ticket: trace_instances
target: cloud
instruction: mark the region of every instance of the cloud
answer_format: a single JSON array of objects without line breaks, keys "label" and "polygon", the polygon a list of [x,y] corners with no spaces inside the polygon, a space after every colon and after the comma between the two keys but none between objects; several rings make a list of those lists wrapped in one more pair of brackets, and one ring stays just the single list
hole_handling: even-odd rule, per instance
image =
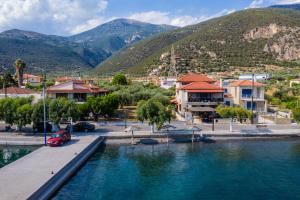
[{"label": "cloud", "polygon": [[189,15],[173,16],[168,12],[156,11],[151,11],[145,12],[135,13],[129,16],[128,17],[128,18],[137,20],[150,23],[157,24],[165,24],[183,27],[184,26],[194,24],[213,18],[229,14],[235,11],[236,10],[229,10],[225,9],[221,11],[212,15],[193,16]]},{"label": "cloud", "polygon": [[258,8],[272,5],[285,4],[289,4],[300,3],[300,0],[253,0],[249,6],[246,8]]},{"label": "cloud", "polygon": [[35,30],[40,32],[67,35],[71,33],[76,33],[76,30],[83,30],[97,24],[102,22],[101,14],[104,12],[108,4],[108,0],[38,0],[0,0],[0,29],[1,31],[12,28],[28,29]]}]

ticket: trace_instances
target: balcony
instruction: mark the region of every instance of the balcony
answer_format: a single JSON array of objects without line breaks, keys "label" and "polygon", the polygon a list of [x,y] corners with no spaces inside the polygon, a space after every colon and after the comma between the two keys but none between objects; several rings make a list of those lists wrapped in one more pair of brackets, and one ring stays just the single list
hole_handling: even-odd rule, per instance
[{"label": "balcony", "polygon": [[191,105],[218,105],[219,103],[223,103],[224,101],[224,99],[222,98],[189,98],[188,100],[188,104]]},{"label": "balcony", "polygon": [[[252,99],[252,95],[250,94],[243,94],[241,98],[243,100],[248,100]],[[254,95],[253,98],[255,100],[264,100],[264,97],[263,99],[261,95]]]}]

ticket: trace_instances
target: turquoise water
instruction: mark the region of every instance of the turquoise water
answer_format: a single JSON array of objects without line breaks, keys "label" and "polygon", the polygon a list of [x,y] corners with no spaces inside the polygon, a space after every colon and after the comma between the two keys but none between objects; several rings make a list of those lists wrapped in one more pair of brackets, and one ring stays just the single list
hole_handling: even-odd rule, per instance
[{"label": "turquoise water", "polygon": [[0,168],[22,157],[30,153],[39,147],[37,146],[1,146],[0,144]]},{"label": "turquoise water", "polygon": [[133,148],[124,146],[112,146],[108,145],[97,152],[87,163],[57,194],[53,199],[60,200],[135,200],[169,200],[216,199],[223,199],[227,200],[238,199],[300,199],[300,140],[294,141],[290,140],[286,141],[272,140],[274,141],[246,141],[218,142],[214,144],[178,144],[150,146],[134,146]]}]

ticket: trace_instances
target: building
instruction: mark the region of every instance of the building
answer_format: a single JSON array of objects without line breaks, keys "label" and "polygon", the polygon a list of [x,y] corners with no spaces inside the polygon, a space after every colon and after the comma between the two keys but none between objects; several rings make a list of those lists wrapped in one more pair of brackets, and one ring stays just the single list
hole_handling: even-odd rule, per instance
[{"label": "building", "polygon": [[[266,80],[270,78],[270,75],[265,73],[261,73],[263,74],[254,74],[254,80],[258,81],[261,80]],[[252,80],[253,78],[253,74],[243,74],[239,76],[239,80]]]},{"label": "building", "polygon": [[252,110],[252,86],[253,88],[253,110],[256,112],[267,112],[267,102],[265,99],[264,95],[265,89],[265,85],[261,83],[255,81],[254,84],[252,81],[248,80],[240,80],[236,81],[232,81],[228,87],[229,93],[230,94],[232,99],[233,105],[240,106],[249,110]]},{"label": "building", "polygon": [[177,109],[178,113],[188,121],[192,118],[198,118],[204,121],[210,121],[215,113],[215,109],[218,105],[223,104],[224,100],[224,88],[213,84],[215,82],[206,76],[201,74],[189,74],[182,77],[177,81],[176,88],[176,99]]},{"label": "building", "polygon": [[0,91],[0,97],[1,99],[7,97],[12,98],[23,97],[27,98],[33,96],[34,98],[34,102],[36,102],[40,99],[42,98],[41,94],[36,92],[35,91],[23,88],[15,87],[10,87],[3,89],[3,87]]},{"label": "building", "polygon": [[169,89],[176,86],[177,78],[175,77],[160,77],[160,87],[165,89]]},{"label": "building", "polygon": [[99,96],[107,94],[109,91],[104,89],[100,89],[99,87],[91,85],[92,84],[86,84],[79,81],[80,82],[74,81],[71,81],[59,84],[50,87],[46,89],[48,97],[52,99],[60,98],[60,97],[69,99],[73,100],[77,102],[82,102],[86,101],[87,97],[91,95],[94,96]]},{"label": "building", "polygon": [[290,80],[290,84],[289,82],[290,87],[293,87],[293,85],[299,85],[300,83],[300,79],[298,78],[299,79],[294,79]]},{"label": "building", "polygon": [[39,76],[38,76],[31,74],[24,74],[23,77],[23,85],[30,84],[28,85],[36,86],[40,85],[42,78]]}]

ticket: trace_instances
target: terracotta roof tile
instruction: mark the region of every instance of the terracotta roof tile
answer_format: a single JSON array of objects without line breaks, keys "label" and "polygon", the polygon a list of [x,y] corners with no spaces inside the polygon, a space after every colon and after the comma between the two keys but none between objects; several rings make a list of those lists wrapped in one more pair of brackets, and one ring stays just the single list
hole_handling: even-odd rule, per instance
[{"label": "terracotta roof tile", "polygon": [[[23,88],[13,87],[9,87],[7,88],[6,89],[6,93],[9,94],[34,94],[35,92],[31,90]],[[5,92],[4,88],[3,90],[2,88],[0,91],[0,94],[4,94]]]},{"label": "terracotta roof tile", "polygon": [[205,82],[193,82],[189,84],[181,87],[181,88],[178,89],[181,90],[185,90],[190,92],[194,91],[195,92],[224,92],[224,88],[218,86]]},{"label": "terracotta roof tile", "polygon": [[[252,86],[252,81],[250,80],[238,80],[240,81],[235,81],[230,84],[230,86],[235,87],[243,86],[246,87]],[[262,87],[266,85],[263,84],[255,81],[254,84],[255,87]]]},{"label": "terracotta roof tile", "polygon": [[210,83],[215,82],[213,80],[202,74],[198,74],[192,73],[190,74],[188,74],[181,77],[178,81],[179,82],[208,82]]},{"label": "terracotta roof tile", "polygon": [[69,81],[71,82],[67,82],[55,85],[47,89],[47,93],[93,93],[108,92],[108,90],[102,89],[96,86],[91,85],[87,84],[83,84],[79,83],[76,81]]}]

